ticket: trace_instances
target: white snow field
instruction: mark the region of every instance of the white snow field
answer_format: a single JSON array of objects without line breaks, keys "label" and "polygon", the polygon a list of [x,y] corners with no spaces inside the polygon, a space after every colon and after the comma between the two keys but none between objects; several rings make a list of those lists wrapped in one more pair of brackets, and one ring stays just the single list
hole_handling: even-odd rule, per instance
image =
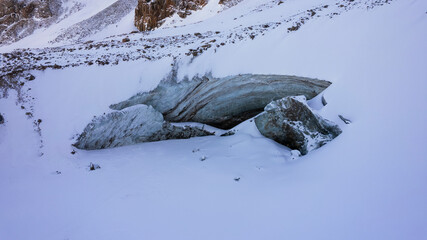
[{"label": "white snow field", "polygon": [[[170,70],[173,59],[168,57],[153,61],[143,60],[124,62],[110,66],[82,66],[57,70],[33,71],[36,79],[24,85],[31,98],[25,103],[17,102],[17,94],[11,89],[8,97],[0,99],[0,112],[7,120],[0,128],[0,240],[186,239],[223,239],[274,239],[375,240],[384,239],[420,240],[427,239],[427,28],[427,0],[394,0],[382,6],[354,8],[332,18],[320,17],[308,21],[297,31],[287,32],[288,25],[281,25],[256,37],[206,51],[190,61],[183,57],[179,76],[211,73],[217,77],[245,73],[295,75],[329,80],[334,83],[323,93],[328,105],[322,108],[318,97],[309,102],[322,116],[339,124],[344,132],[331,142],[303,157],[293,158],[289,149],[261,135],[251,120],[246,121],[236,127],[237,134],[227,137],[214,136],[146,143],[110,149],[90,151],[77,150],[72,155],[74,138],[94,116],[108,112],[110,104],[124,100],[138,92],[153,89]],[[148,37],[211,31],[225,31],[240,27],[277,21],[314,7],[325,5],[338,8],[333,0],[285,0],[278,6],[278,1],[258,0],[245,0],[235,6],[208,17],[196,15],[186,25],[185,20],[151,32]],[[117,27],[130,30],[132,19],[127,15]],[[347,126],[338,118],[339,113],[351,121]],[[89,171],[89,163],[99,164],[101,169]],[[36,131],[33,122],[41,118],[40,131]],[[29,108],[34,112],[33,119],[25,115]],[[370,0],[356,2],[376,2]]]}]

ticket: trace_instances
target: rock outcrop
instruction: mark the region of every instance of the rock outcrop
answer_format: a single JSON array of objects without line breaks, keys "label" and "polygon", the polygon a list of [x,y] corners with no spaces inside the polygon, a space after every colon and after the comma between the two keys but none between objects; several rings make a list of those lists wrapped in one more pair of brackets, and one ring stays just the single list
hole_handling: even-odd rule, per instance
[{"label": "rock outcrop", "polygon": [[138,4],[135,10],[135,26],[141,31],[147,31],[152,30],[158,27],[163,23],[165,18],[170,17],[176,12],[182,19],[191,14],[191,11],[199,10],[206,5],[207,1],[205,0],[138,0]]},{"label": "rock outcrop", "polygon": [[33,33],[35,29],[49,25],[58,17],[61,10],[61,0],[55,0],[2,0],[0,3],[0,45],[2,45],[17,41]]},{"label": "rock outcrop", "polygon": [[150,105],[155,109],[163,114],[164,118],[168,121],[175,122],[197,122],[206,124],[223,129],[228,129],[262,112],[265,106],[272,101],[289,96],[304,95],[307,99],[311,99],[328,87],[331,83],[327,81],[302,77],[281,75],[264,75],[245,74],[219,78],[215,78],[209,75],[183,80],[179,82],[173,78],[161,82],[157,88],[149,92],[140,93],[126,101],[109,106],[113,109],[120,110],[138,104],[143,104]]},{"label": "rock outcrop", "polygon": [[132,106],[121,111],[117,111],[94,118],[91,123],[87,125],[83,132],[78,138],[74,146],[80,149],[85,149],[89,150],[109,148],[145,142],[150,142],[171,139],[184,139],[192,137],[213,135],[213,133],[194,127],[178,127],[164,121],[162,114],[157,111],[150,106],[144,105]]},{"label": "rock outcrop", "polygon": [[331,122],[312,112],[308,105],[306,103],[306,99],[303,95],[296,97],[288,97],[272,102],[265,107],[265,112],[262,113],[255,118],[256,125],[261,134],[278,142],[292,149],[299,150],[303,156],[310,151],[319,148],[339,135],[342,131],[338,126]]}]

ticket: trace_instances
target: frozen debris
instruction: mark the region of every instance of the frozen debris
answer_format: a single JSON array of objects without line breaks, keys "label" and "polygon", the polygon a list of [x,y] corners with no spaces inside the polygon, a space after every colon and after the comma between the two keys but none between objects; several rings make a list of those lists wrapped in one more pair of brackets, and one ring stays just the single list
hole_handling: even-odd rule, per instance
[{"label": "frozen debris", "polygon": [[324,99],[324,95],[322,95],[321,100],[323,106],[326,106],[327,104],[327,102],[325,98]]},{"label": "frozen debris", "polygon": [[291,155],[290,159],[293,160],[294,160],[298,159],[301,155],[300,151],[296,150],[291,150]]},{"label": "frozen debris", "polygon": [[234,135],[235,134],[235,130],[232,130],[228,131],[220,135],[221,137],[230,136]]},{"label": "frozen debris", "polygon": [[91,162],[89,166],[89,171],[93,171],[97,169],[98,169],[102,168],[97,164],[95,164]]},{"label": "frozen debris", "polygon": [[198,152],[201,150],[199,149],[193,149],[192,151],[193,153]]},{"label": "frozen debris", "polygon": [[56,37],[52,42],[57,42],[74,40],[75,41],[84,39],[108,27],[118,23],[121,19],[134,10],[138,0],[118,0],[109,6],[105,8],[101,11],[88,18],[81,21],[61,31],[61,34]]},{"label": "frozen debris", "polygon": [[236,177],[238,178],[234,178],[234,181],[238,182],[239,180],[240,182],[240,177]]},{"label": "frozen debris", "polygon": [[200,159],[200,161],[204,161],[208,158],[206,156],[202,156]]},{"label": "frozen debris", "polygon": [[28,118],[32,118],[33,116],[34,115],[30,112],[26,112],[25,114]]},{"label": "frozen debris", "polygon": [[341,120],[346,124],[351,124],[352,123],[351,120],[350,120],[346,118],[341,115],[338,115]]}]

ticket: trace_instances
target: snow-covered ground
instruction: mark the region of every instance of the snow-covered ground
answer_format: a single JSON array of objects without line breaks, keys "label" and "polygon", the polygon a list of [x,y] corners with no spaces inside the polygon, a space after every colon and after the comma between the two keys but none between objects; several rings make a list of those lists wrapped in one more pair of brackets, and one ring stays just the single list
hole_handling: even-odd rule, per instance
[{"label": "snow-covered ground", "polygon": [[[0,112],[7,122],[0,126],[0,239],[308,239],[427,239],[427,142],[425,138],[427,134],[427,71],[425,60],[427,49],[427,2],[422,0],[395,0],[383,6],[355,8],[333,17],[313,17],[296,31],[288,32],[289,25],[283,24],[257,35],[253,40],[249,38],[206,51],[197,58],[181,57],[180,76],[210,72],[217,77],[243,73],[298,75],[328,80],[334,83],[323,93],[329,105],[321,108],[318,97],[309,103],[323,116],[339,124],[344,132],[333,141],[303,157],[295,159],[287,148],[261,136],[253,122],[247,121],[236,127],[237,134],[227,137],[215,136],[141,144],[97,151],[81,151],[71,154],[73,139],[94,116],[109,111],[109,105],[126,99],[137,92],[151,90],[171,70],[172,56],[150,61],[143,59],[106,66],[81,66],[58,70],[32,71],[37,80],[26,83],[23,88],[28,95],[26,101],[18,103],[13,89],[7,98],[0,99]],[[200,17],[201,23],[191,19],[151,32],[148,38],[207,31],[230,31],[252,25],[276,22],[315,7],[329,5],[328,9],[339,8],[333,0],[287,0],[282,3],[264,0],[245,0],[236,6],[205,18]],[[127,15],[114,31],[128,31]],[[338,118],[338,113],[350,119],[353,124],[346,125]],[[101,165],[100,169],[88,171],[90,162]],[[33,123],[41,118],[40,129]],[[107,29],[99,38],[110,35]],[[25,112],[31,112],[34,116],[30,119]]]}]

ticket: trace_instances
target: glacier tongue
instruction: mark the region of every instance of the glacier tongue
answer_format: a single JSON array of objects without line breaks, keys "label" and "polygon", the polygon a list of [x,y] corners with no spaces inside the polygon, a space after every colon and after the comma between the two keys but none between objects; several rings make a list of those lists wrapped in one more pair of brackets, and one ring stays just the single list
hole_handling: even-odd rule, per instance
[{"label": "glacier tongue", "polygon": [[230,76],[222,78],[216,78],[208,74],[204,76],[197,76],[191,79],[185,79],[179,82],[175,78],[170,78],[161,82],[157,88],[149,92],[140,93],[125,101],[110,106],[112,109],[119,110],[138,104],[142,104],[151,105],[155,109],[162,113],[167,121],[178,122],[197,122],[206,124],[223,129],[228,129],[260,113],[267,104],[274,100],[289,96],[303,95],[308,99],[313,98],[329,86],[331,83],[327,81],[302,77],[282,75],[271,75],[245,74]]}]

